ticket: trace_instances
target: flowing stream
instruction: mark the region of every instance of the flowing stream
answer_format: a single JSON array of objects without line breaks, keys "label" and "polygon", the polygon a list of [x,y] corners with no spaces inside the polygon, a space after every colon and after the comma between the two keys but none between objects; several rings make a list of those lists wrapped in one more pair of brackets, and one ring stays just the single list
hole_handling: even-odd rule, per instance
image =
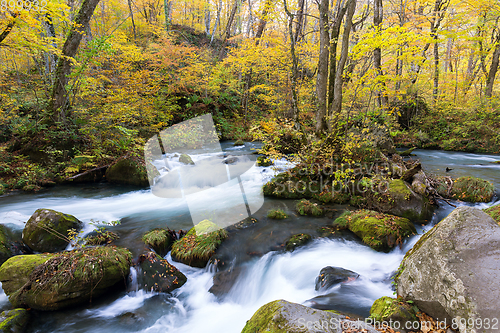
[{"label": "flowing stream", "polygon": [[[210,263],[205,269],[194,268],[172,261],[169,253],[166,258],[187,276],[188,282],[171,294],[155,293],[138,288],[136,268],[131,268],[129,288],[121,293],[105,296],[81,307],[55,312],[33,311],[29,332],[232,332],[241,332],[246,322],[259,307],[273,300],[282,299],[321,309],[335,309],[361,317],[367,317],[373,301],[382,296],[394,296],[390,278],[399,265],[404,255],[421,236],[412,237],[401,249],[397,248],[389,253],[379,253],[362,244],[348,232],[340,233],[328,238],[320,238],[292,252],[285,252],[279,247],[288,236],[304,231],[315,237],[320,236],[319,227],[330,225],[333,217],[339,215],[346,206],[336,206],[332,216],[319,218],[301,217],[294,212],[294,201],[266,198],[262,208],[252,215],[260,221],[250,227],[232,232],[219,251],[225,262],[237,266],[239,272],[225,294],[218,297],[210,292],[216,267]],[[0,222],[18,231],[22,230],[24,223],[37,208],[48,208],[74,215],[85,223],[85,232],[91,231],[99,221],[120,220],[121,224],[109,228],[120,235],[117,245],[129,248],[136,257],[146,250],[141,240],[142,234],[156,227],[168,227],[172,229],[190,229],[192,223],[187,204],[184,199],[172,199],[156,197],[148,190],[105,184],[59,186],[34,194],[19,193],[0,197]],[[500,189],[500,164],[490,163],[500,160],[500,156],[426,150],[413,151],[421,161],[426,172],[457,177],[471,174],[491,181]],[[361,276],[357,280],[321,292],[315,291],[315,279],[324,266],[338,266],[357,272]],[[277,172],[270,167],[253,167],[244,179],[245,191],[256,191]],[[252,158],[251,150],[257,148],[256,144],[248,143],[243,147],[234,147],[228,142],[222,145],[224,151],[241,159]],[[430,224],[418,228],[420,235],[455,209],[441,202]],[[283,221],[267,220],[266,213],[271,208],[282,208],[290,217]],[[0,295],[0,311],[11,307],[3,291]],[[231,202],[214,200],[210,205],[231,206]],[[482,209],[495,203],[498,197],[492,203],[474,205]],[[288,165],[280,162],[279,167],[284,170]],[[445,172],[446,167],[454,170]]]}]

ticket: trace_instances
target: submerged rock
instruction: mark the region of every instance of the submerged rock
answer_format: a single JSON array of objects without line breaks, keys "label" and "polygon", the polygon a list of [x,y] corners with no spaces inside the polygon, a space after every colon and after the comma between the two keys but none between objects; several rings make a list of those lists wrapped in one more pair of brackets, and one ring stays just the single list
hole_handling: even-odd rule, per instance
[{"label": "submerged rock", "polygon": [[328,266],[321,269],[319,276],[316,279],[315,286],[315,290],[318,291],[326,290],[340,283],[356,280],[359,276],[359,274],[349,270],[339,267]]},{"label": "submerged rock", "polygon": [[488,181],[478,178],[470,176],[466,177],[461,177],[455,180],[451,192],[451,198],[469,202],[489,202],[493,198],[494,192],[494,187],[492,183]]},{"label": "submerged rock", "polygon": [[402,244],[404,239],[412,235],[416,234],[416,230],[413,224],[408,219],[368,210],[361,210],[350,212],[348,211],[344,213],[334,221],[334,225],[347,228],[359,237],[366,244],[375,250],[380,251],[389,250],[398,244]]},{"label": "submerged rock", "polygon": [[397,328],[414,327],[413,323],[420,323],[419,319],[416,315],[418,311],[418,308],[409,304],[401,299],[396,299],[385,296],[384,297],[377,299],[372,306],[370,310],[370,318],[375,322],[388,322],[395,323],[392,328]]},{"label": "submerged rock", "polygon": [[227,233],[224,229],[220,229],[216,224],[208,220],[204,220],[189,230],[189,231],[184,237],[173,244],[171,254],[173,260],[195,267],[204,268],[211,257],[220,245],[227,237]]},{"label": "submerged rock", "polygon": [[156,228],[144,234],[142,238],[143,242],[151,248],[158,254],[163,257],[168,253],[172,247],[173,243],[177,240],[176,232],[167,228]]},{"label": "submerged rock", "polygon": [[64,250],[69,243],[70,230],[78,231],[83,227],[83,223],[73,216],[68,214],[64,214],[50,209],[37,209],[27,222],[22,234],[23,242],[34,251],[41,252],[55,252]]},{"label": "submerged rock", "polygon": [[[440,321],[445,319],[449,322],[454,318],[462,318],[466,320],[494,318],[498,317],[500,306],[500,290],[497,286],[500,279],[499,263],[500,259],[500,226],[489,216],[479,209],[468,207],[459,207],[423,236],[406,255],[396,277],[398,295],[402,296],[406,300],[412,300],[419,309]],[[470,328],[460,327],[460,332],[470,332]],[[493,330],[483,330],[488,332]]]},{"label": "submerged rock", "polygon": [[284,300],[278,300],[266,304],[257,310],[250,320],[248,320],[241,333],[262,333],[266,332],[283,333],[315,333],[319,332],[332,333],[352,332],[361,331],[368,333],[377,333],[374,327],[361,321],[353,321],[349,319],[344,315],[330,311],[323,311],[310,308],[299,304],[288,302]]},{"label": "submerged rock", "polygon": [[290,237],[285,243],[285,250],[288,251],[292,251],[296,249],[296,248],[304,245],[308,243],[312,240],[311,236],[307,234],[301,233],[302,234],[297,234]]},{"label": "submerged rock", "polygon": [[213,285],[208,291],[217,296],[221,296],[227,294],[231,289],[235,283],[242,272],[242,267],[233,267],[216,273],[213,278]]},{"label": "submerged rock", "polygon": [[113,183],[120,184],[133,185],[137,186],[146,187],[150,185],[149,182],[146,167],[143,161],[137,158],[126,157],[128,158],[122,158],[118,160],[106,170],[105,176],[108,182]]},{"label": "submerged rock", "polygon": [[15,256],[6,261],[0,268],[0,282],[11,303],[16,307],[27,307],[39,310],[58,310],[90,301],[115,287],[125,287],[131,259],[131,253],[126,249],[108,246],[74,250],[57,254],[40,254]]},{"label": "submerged rock", "polygon": [[168,262],[167,260],[162,258],[153,252],[149,252],[139,257],[140,266],[142,271],[141,281],[142,279],[142,285],[144,289],[159,292],[170,292],[184,285],[187,280],[186,276],[175,267]]},{"label": "submerged rock", "polygon": [[29,313],[26,309],[20,308],[15,309],[3,311],[0,315],[0,332],[5,333],[20,333],[24,332],[27,325],[29,321],[29,317],[30,317]]}]

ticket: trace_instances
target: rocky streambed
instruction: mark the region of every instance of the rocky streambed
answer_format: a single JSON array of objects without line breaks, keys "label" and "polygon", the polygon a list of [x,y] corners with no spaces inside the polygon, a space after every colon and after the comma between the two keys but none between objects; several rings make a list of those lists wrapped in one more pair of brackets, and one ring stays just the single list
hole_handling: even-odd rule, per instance
[{"label": "rocky streambed", "polygon": [[[452,152],[447,161],[440,157],[440,163],[453,166],[457,174],[453,175],[424,160],[433,152],[413,151],[422,158],[424,173],[433,177],[423,178],[416,173],[407,181],[401,179],[411,164],[397,176],[389,176],[388,194],[381,199],[361,194],[329,200],[317,193],[295,194],[293,200],[267,196],[261,209],[250,217],[222,230],[208,220],[192,229],[186,203],[181,200],[156,198],[150,191],[99,184],[59,187],[43,193],[26,195],[20,194],[0,198],[0,218],[7,229],[4,239],[5,255],[0,271],[2,286],[10,301],[3,297],[4,318],[30,332],[117,332],[253,332],[269,330],[276,332],[299,332],[314,331],[313,324],[323,323],[322,331],[338,331],[333,322],[351,327],[365,320],[415,322],[416,307],[438,320],[447,320],[449,325],[454,318],[489,319],[492,330],[497,309],[498,289],[490,287],[500,278],[494,274],[499,259],[496,252],[498,207],[492,207],[495,200],[494,191],[487,201],[489,187],[471,178],[464,189],[449,187],[445,178],[443,188],[425,181],[452,175],[455,181],[462,176],[477,176],[500,186],[498,165],[487,163],[500,158],[495,156],[463,154],[460,162]],[[259,189],[273,178],[272,166],[254,167],[246,181],[247,188]],[[250,146],[235,148],[228,145],[227,149],[237,160],[249,158]],[[470,192],[480,203],[467,203],[456,199]],[[87,246],[55,244],[64,239],[76,239]],[[434,188],[442,198],[428,196],[429,187]],[[106,226],[98,221],[121,221],[117,226]],[[396,290],[401,299],[395,300],[393,278],[396,273]],[[74,238],[69,229],[84,231]],[[292,177],[284,182],[301,181]],[[460,208],[456,211],[446,201]],[[490,207],[487,213],[477,210]],[[266,186],[279,186],[275,181]],[[46,243],[57,248],[45,248]],[[380,181],[371,176],[371,182]]]}]

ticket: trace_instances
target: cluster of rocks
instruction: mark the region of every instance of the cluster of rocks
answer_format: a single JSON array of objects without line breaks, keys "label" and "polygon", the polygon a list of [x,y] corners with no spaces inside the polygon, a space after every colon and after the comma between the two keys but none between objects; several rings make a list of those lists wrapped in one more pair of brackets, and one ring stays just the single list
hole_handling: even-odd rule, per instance
[{"label": "cluster of rocks", "polygon": [[[6,226],[0,225],[0,282],[14,309],[3,313],[0,317],[0,328],[11,327],[13,331],[22,332],[29,319],[29,309],[44,311],[58,310],[87,303],[107,293],[126,289],[129,273],[133,265],[137,271],[137,284],[146,290],[166,293],[171,292],[185,284],[187,277],[163,257],[172,249],[174,259],[196,267],[204,267],[217,248],[227,235],[212,222],[204,221],[194,227],[187,233],[181,230],[176,232],[168,228],[156,228],[144,234],[143,241],[149,250],[134,260],[132,254],[128,249],[115,246],[112,242],[119,237],[115,233],[99,228],[95,235],[83,238],[77,235],[84,225],[76,217],[49,209],[38,209],[27,221],[19,240]],[[76,249],[64,251],[71,242]]]}]

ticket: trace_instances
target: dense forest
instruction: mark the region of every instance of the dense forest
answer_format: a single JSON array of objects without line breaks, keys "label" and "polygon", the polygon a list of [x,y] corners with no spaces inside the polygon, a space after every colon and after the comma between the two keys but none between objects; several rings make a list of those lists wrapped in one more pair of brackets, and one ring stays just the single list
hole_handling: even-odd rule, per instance
[{"label": "dense forest", "polygon": [[296,153],[304,162],[338,155],[345,160],[358,160],[367,157],[377,128],[382,128],[401,146],[494,153],[500,151],[500,112],[496,79],[500,55],[500,5],[497,1],[423,0],[302,0],[294,1],[244,0],[224,1],[187,0],[183,1],[137,0],[29,1],[1,0],[0,13],[0,189],[35,190],[87,170],[109,164],[118,157],[130,154],[140,157],[146,140],[168,126],[205,113],[212,114],[222,139],[268,140],[267,154]]}]

